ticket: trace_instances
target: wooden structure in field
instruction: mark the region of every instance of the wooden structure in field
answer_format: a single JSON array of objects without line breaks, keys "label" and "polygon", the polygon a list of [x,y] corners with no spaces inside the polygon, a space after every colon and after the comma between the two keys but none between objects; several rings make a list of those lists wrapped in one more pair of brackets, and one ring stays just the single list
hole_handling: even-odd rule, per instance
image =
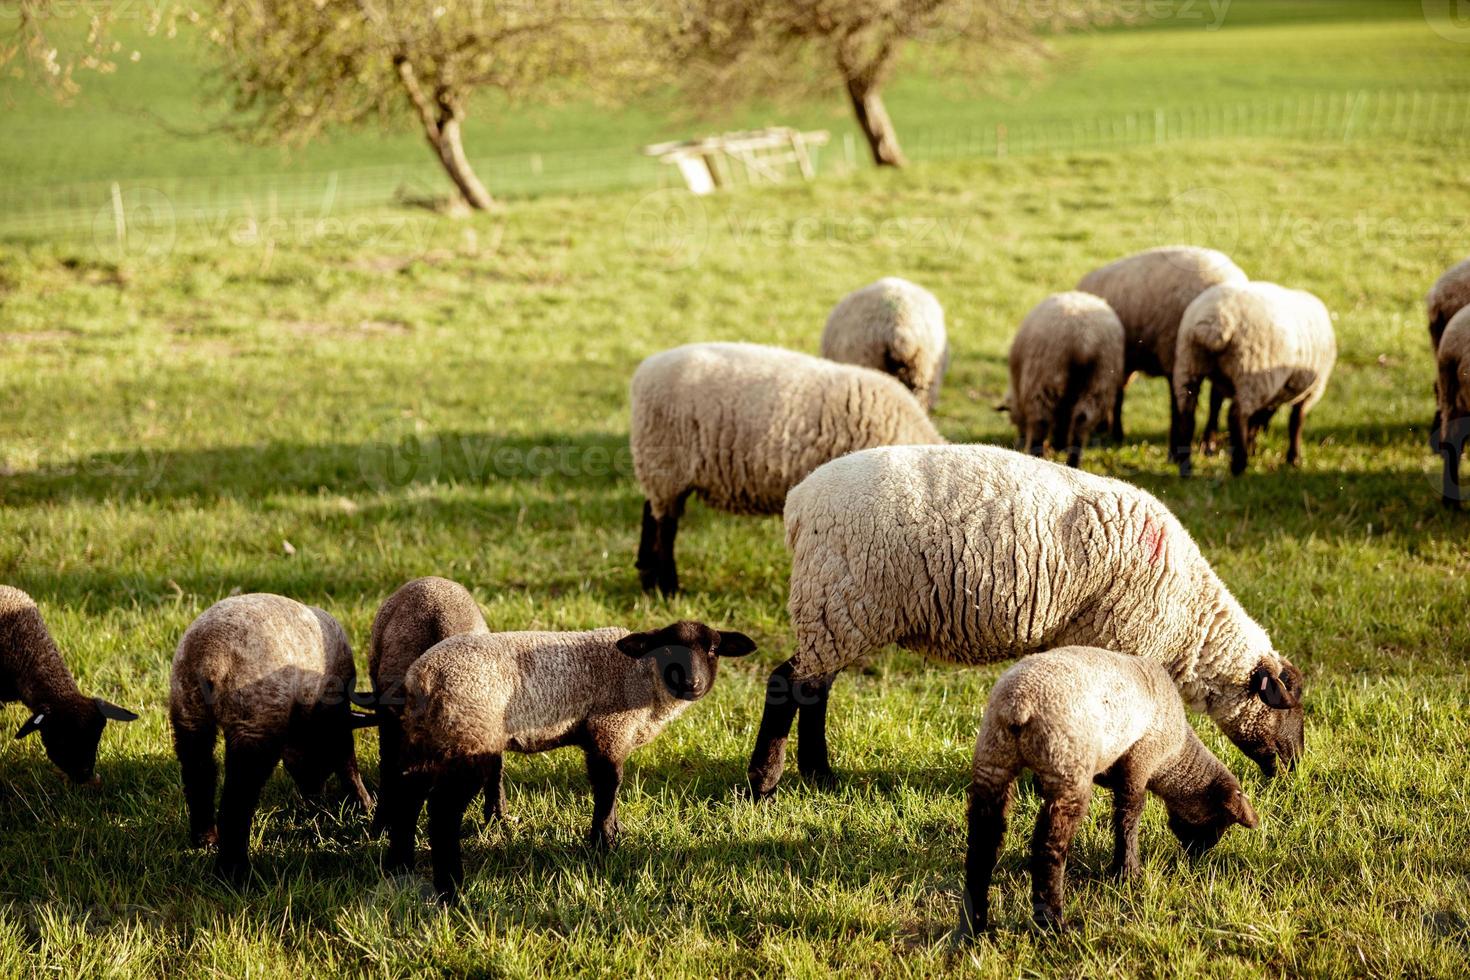
[{"label": "wooden structure in field", "polygon": [[802,179],[810,180],[815,173],[811,150],[828,143],[829,135],[826,131],[801,131],[788,127],[771,127],[760,130],[729,133],[692,140],[654,144],[644,147],[642,152],[678,168],[687,186],[694,194],[703,195],[736,182],[742,176],[747,183],[781,182],[785,180],[793,168]]}]

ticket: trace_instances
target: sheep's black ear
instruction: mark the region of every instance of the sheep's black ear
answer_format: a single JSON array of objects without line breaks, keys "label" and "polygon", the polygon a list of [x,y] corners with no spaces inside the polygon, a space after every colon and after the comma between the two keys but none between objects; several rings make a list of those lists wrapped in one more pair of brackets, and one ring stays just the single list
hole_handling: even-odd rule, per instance
[{"label": "sheep's black ear", "polygon": [[375,694],[371,692],[365,692],[353,691],[348,693],[348,697],[350,704],[360,707],[367,708],[377,708],[377,699]]},{"label": "sheep's black ear", "polygon": [[35,732],[39,731],[45,716],[45,712],[37,712],[30,717],[21,727],[14,736],[15,741],[21,739]]},{"label": "sheep's black ear", "polygon": [[1255,829],[1259,824],[1258,816],[1242,791],[1234,788],[1227,796],[1225,803],[1225,807],[1237,823],[1248,829]]},{"label": "sheep's black ear", "polygon": [[735,631],[719,631],[719,639],[717,647],[713,652],[720,657],[738,657],[747,655],[754,652],[757,648],[755,642],[745,634]]},{"label": "sheep's black ear", "polygon": [[99,697],[94,699],[94,702],[104,717],[110,721],[129,722],[137,720],[139,716],[135,713],[114,704]]},{"label": "sheep's black ear", "polygon": [[1251,692],[1270,708],[1281,710],[1289,709],[1297,706],[1297,702],[1291,695],[1279,676],[1264,666],[1260,666],[1252,675],[1250,682]]},{"label": "sheep's black ear", "polygon": [[659,638],[659,632],[655,631],[637,633],[631,633],[616,641],[616,646],[621,652],[630,657],[637,658],[645,656],[663,644]]},{"label": "sheep's black ear", "polygon": [[377,715],[373,713],[349,712],[349,728],[353,730],[370,727],[376,727],[379,723],[379,719]]}]

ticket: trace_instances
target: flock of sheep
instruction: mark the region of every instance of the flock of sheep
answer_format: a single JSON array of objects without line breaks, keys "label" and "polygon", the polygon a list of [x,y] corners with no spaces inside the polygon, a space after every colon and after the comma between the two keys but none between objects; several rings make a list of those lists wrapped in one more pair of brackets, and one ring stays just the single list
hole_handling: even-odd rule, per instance
[{"label": "flock of sheep", "polygon": [[[961,935],[988,927],[988,893],[1018,773],[1032,769],[1043,801],[1033,839],[1033,914],[1041,926],[1061,927],[1063,867],[1095,782],[1113,792],[1116,875],[1138,871],[1138,824],[1147,792],[1164,801],[1171,829],[1191,854],[1211,848],[1229,827],[1259,822],[1236,777],[1194,735],[1183,709],[1205,712],[1269,777],[1303,752],[1303,677],[1231,594],[1170,510],[1142,489],[1075,468],[1093,429],[1120,435],[1123,386],[1135,371],[1171,377],[1171,456],[1187,475],[1199,385],[1213,385],[1204,445],[1210,450],[1226,397],[1233,472],[1243,471],[1256,435],[1279,407],[1291,407],[1289,462],[1299,462],[1302,418],[1321,397],[1337,353],[1329,313],[1312,295],[1250,280],[1227,257],[1204,248],[1164,247],[1116,261],[1038,305],[1025,319],[1011,349],[1008,408],[1028,455],[990,446],[946,444],[928,418],[950,357],[940,304],[928,291],[887,278],[845,297],[829,317],[820,358],[755,344],[697,343],[648,357],[632,378],[631,451],[646,500],[636,566],[645,589],[678,590],[674,537],[689,494],[732,513],[784,513],[796,653],[772,672],[749,766],[749,797],[762,801],[777,790],[793,725],[800,775],[822,786],[835,783],[826,737],[827,697],[839,671],[891,642],[951,663],[978,664],[1022,657],[992,688],[973,756]],[[592,845],[609,848],[618,838],[617,795],[626,758],[714,686],[720,659],[754,652],[749,636],[687,620],[649,631],[491,632],[470,592],[448,579],[423,577],[405,584],[378,609],[370,637],[371,692],[358,692],[349,637],[329,613],[274,594],[235,595],[210,606],[185,632],[171,666],[170,717],[193,845],[215,847],[217,873],[236,884],[249,880],[249,834],[263,785],[280,762],[307,798],[320,798],[333,775],[351,805],[373,804],[355,763],[354,729],[374,726],[380,738],[380,786],[371,829],[388,834],[387,869],[411,869],[419,816],[426,803],[434,887],[451,901],[464,879],[459,839],[465,809],[482,792],[486,820],[503,817],[502,756],[580,746],[593,792]],[[134,713],[79,692],[32,599],[20,590],[0,586],[0,701],[21,700],[33,711],[16,738],[39,732],[48,755],[74,781],[91,781],[105,722],[135,720]],[[1449,481],[1459,456],[1451,432],[1470,410],[1470,259],[1447,272],[1430,294],[1431,333],[1439,361],[1437,437]],[[215,741],[225,737],[225,783],[216,807]],[[1047,444],[1066,452],[1071,469],[1038,458]]]}]

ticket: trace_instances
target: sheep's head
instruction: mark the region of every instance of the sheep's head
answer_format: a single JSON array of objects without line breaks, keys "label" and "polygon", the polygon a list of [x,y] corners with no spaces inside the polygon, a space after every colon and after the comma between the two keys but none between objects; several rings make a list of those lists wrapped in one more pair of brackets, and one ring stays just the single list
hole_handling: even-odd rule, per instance
[{"label": "sheep's head", "polygon": [[1244,688],[1215,703],[1211,712],[1231,740],[1256,763],[1267,777],[1275,776],[1278,765],[1289,770],[1304,751],[1303,674],[1285,658],[1278,658],[1279,665],[1263,659],[1251,674]]},{"label": "sheep's head", "polygon": [[660,681],[669,694],[680,700],[695,701],[707,694],[714,684],[719,657],[745,656],[756,649],[754,642],[744,634],[732,631],[720,631],[699,622],[680,621],[658,630],[630,634],[617,641],[617,648],[628,657],[653,662]]},{"label": "sheep's head", "polygon": [[1187,798],[1168,801],[1168,825],[1188,854],[1197,856],[1210,850],[1232,826],[1238,824],[1248,829],[1255,829],[1259,823],[1257,815],[1245,796],[1237,779],[1222,767],[1222,771],[1215,776],[1201,793]]},{"label": "sheep's head", "polygon": [[79,783],[96,782],[95,765],[101,734],[108,720],[126,722],[136,720],[137,715],[101,698],[81,698],[56,705],[42,705],[13,736],[20,739],[39,731],[47,756],[73,781]]}]

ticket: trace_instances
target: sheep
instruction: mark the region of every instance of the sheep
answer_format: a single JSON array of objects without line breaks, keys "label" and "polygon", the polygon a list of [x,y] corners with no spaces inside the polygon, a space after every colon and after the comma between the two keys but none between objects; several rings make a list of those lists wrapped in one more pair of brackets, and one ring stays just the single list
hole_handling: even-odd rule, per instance
[{"label": "sheep", "polygon": [[694,491],[716,509],[743,514],[779,514],[789,489],[822,463],[856,449],[893,444],[943,442],[920,403],[895,379],[873,370],[772,347],[738,343],[699,343],[672,349],[644,359],[633,376],[630,444],[635,475],[645,495],[641,538],[636,564],[643,589],[673,594],[679,587],[673,548],[686,497]]},{"label": "sheep", "polygon": [[402,785],[391,801],[387,870],[394,872],[411,868],[417,819],[426,798],[429,804],[429,835],[435,888],[446,901],[453,901],[463,877],[459,838],[463,811],[481,786],[499,784],[504,752],[537,753],[575,744],[583,750],[595,801],[589,843],[600,850],[615,846],[620,830],[615,804],[624,762],[633,750],[651,741],[667,724],[713,688],[720,658],[745,656],[755,650],[754,642],[740,632],[718,631],[702,623],[682,621],[654,631],[633,633],[614,627],[581,632],[520,632],[458,635],[442,641],[413,664],[405,680],[405,772]]},{"label": "sheep", "polygon": [[[1269,775],[1302,753],[1301,671],[1276,652],[1268,636],[1220,581],[1185,529],[1159,501],[1139,488],[997,447],[953,444],[941,447],[886,447],[853,453],[819,468],[791,492],[785,510],[786,543],[792,554],[789,612],[796,639],[795,655],[773,671],[749,770],[751,794],[759,800],[773,795],[784,766],[786,743],[799,708],[797,763],[803,776],[822,785],[834,782],[826,741],[826,705],[835,674],[870,652],[892,642],[942,660],[968,665],[995,662],[1065,644],[1094,644],[1163,663],[1191,708],[1204,712]],[[1263,678],[1277,704],[1261,698]]]},{"label": "sheep", "polygon": [[[170,686],[170,721],[185,794],[191,846],[217,845],[216,874],[238,887],[250,878],[249,833],[264,784],[280,761],[306,799],[319,799],[328,774],[336,774],[351,802],[365,809],[371,803],[356,766],[352,730],[377,723],[375,717],[351,712],[355,671],[349,642],[341,626],[327,612],[279,595],[247,594],[223,599],[204,611],[185,631],[173,659]],[[225,778],[216,821],[214,813],[215,767],[214,742],[221,729],[225,740]]]},{"label": "sheep", "polygon": [[933,293],[914,283],[898,277],[886,277],[846,295],[829,314],[821,341],[821,355],[831,360],[873,368],[896,377],[930,410],[936,405],[950,356],[942,307]]},{"label": "sheep", "polygon": [[1190,855],[1209,851],[1235,823],[1253,830],[1259,821],[1234,774],[1197,738],[1168,673],[1156,662],[1093,647],[1072,646],[1027,656],[1000,676],[989,697],[974,750],[967,819],[968,843],[960,937],[988,929],[990,880],[1004,840],[1013,784],[1023,768],[1034,771],[1042,800],[1033,837],[1031,860],[1033,918],[1042,928],[1066,928],[1062,907],[1065,864],[1072,840],[1088,810],[1094,780],[1112,791],[1114,844],[1112,875],[1125,880],[1140,871],[1138,831],[1148,791],[1160,797],[1169,812],[1169,827]]},{"label": "sheep", "polygon": [[1068,466],[1077,467],[1093,427],[1100,423],[1106,427],[1115,409],[1116,395],[1122,383],[1124,359],[1124,330],[1116,315],[1104,300],[1090,294],[1076,291],[1052,295],[1033,308],[1024,319],[1009,351],[1010,389],[1005,399],[1023,448],[1040,457],[1049,434],[1053,449],[1066,449]]},{"label": "sheep", "polygon": [[[1470,257],[1447,269],[1434,284],[1426,297],[1428,324],[1432,352],[1437,355],[1443,334],[1452,318],[1463,308],[1470,304]],[[1439,396],[1436,390],[1437,410],[1430,426],[1429,440],[1431,451],[1441,451],[1438,444],[1441,415],[1438,409]]]},{"label": "sheep", "polygon": [[[1149,249],[1112,262],[1085,275],[1075,288],[1102,297],[1116,312],[1124,328],[1127,341],[1123,379],[1117,393],[1111,433],[1116,442],[1123,441],[1122,400],[1128,381],[1135,372],[1172,379],[1177,330],[1184,310],[1205,289],[1221,283],[1247,282],[1247,276],[1231,259],[1219,251],[1192,246],[1175,245]],[[1211,409],[1205,432],[1207,453],[1214,454],[1213,440],[1221,399],[1216,399],[1212,390]],[[1170,411],[1172,434],[1175,405],[1171,396]]]},{"label": "sheep", "polygon": [[1210,378],[1213,393],[1230,398],[1229,429],[1232,450],[1231,473],[1243,474],[1257,437],[1280,407],[1290,405],[1288,465],[1300,465],[1303,418],[1323,396],[1336,356],[1336,341],[1329,312],[1321,300],[1310,293],[1260,281],[1211,287],[1190,304],[1181,321],[1177,341],[1173,381],[1177,428],[1174,440],[1181,477],[1192,472],[1190,453],[1199,387],[1203,379]]},{"label": "sheep", "polygon": [[1436,387],[1438,411],[1435,418],[1441,424],[1435,435],[1438,449],[1443,456],[1442,502],[1446,508],[1459,509],[1462,495],[1459,482],[1459,463],[1469,424],[1465,419],[1470,418],[1470,305],[1463,308],[1450,319],[1443,332],[1437,348],[1438,377]]},{"label": "sheep", "polygon": [[0,584],[0,704],[19,700],[32,712],[13,738],[21,739],[39,731],[47,756],[75,784],[96,784],[100,781],[95,770],[100,739],[107,721],[132,722],[139,716],[100,697],[87,697],[81,693],[45,623],[34,599],[22,590]]},{"label": "sheep", "polygon": [[[487,634],[489,630],[474,596],[460,584],[438,576],[413,579],[394,592],[381,606],[374,619],[370,633],[369,668],[379,725],[380,765],[378,800],[371,831],[376,835],[386,828],[387,800],[395,790],[401,764],[403,680],[412,664],[426,651],[449,636],[467,633]],[[504,811],[504,795],[487,793],[485,803],[486,820],[497,819]]]}]

